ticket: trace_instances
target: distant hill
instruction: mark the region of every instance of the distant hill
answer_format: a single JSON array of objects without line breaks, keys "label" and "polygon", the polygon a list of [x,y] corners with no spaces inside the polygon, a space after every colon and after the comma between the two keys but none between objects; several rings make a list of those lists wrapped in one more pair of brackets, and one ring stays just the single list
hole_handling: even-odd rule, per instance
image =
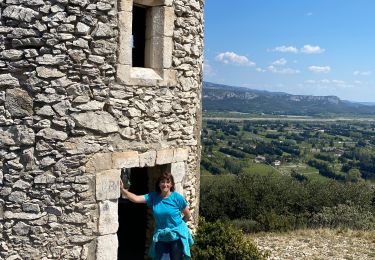
[{"label": "distant hill", "polygon": [[252,89],[241,87],[230,86],[207,82],[203,82],[203,110],[208,111],[231,111],[247,113],[261,113],[279,115],[327,115],[331,114],[350,115],[375,115],[375,105],[368,103],[365,104],[361,103],[342,100],[336,96],[322,96],[300,95],[293,95],[281,92],[272,92]]}]

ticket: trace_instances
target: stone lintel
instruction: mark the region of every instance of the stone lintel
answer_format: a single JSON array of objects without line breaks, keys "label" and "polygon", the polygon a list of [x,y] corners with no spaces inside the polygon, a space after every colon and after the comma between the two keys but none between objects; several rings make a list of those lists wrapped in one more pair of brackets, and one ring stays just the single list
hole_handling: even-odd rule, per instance
[{"label": "stone lintel", "polygon": [[149,6],[161,6],[169,3],[171,1],[165,0],[133,0],[133,2],[140,5]]},{"label": "stone lintel", "polygon": [[113,161],[112,168],[115,169],[130,168],[139,167],[140,163],[139,164],[139,159],[138,152],[134,151],[131,151],[127,152],[114,152],[112,155],[112,163]]},{"label": "stone lintel", "polygon": [[139,167],[151,167],[155,166],[156,160],[156,156],[157,152],[155,151],[148,151],[150,152],[143,153],[139,155]]},{"label": "stone lintel", "polygon": [[111,170],[100,172],[96,174],[96,200],[99,201],[109,200],[114,199],[118,199],[120,196],[120,188],[119,184],[120,178],[120,170],[115,169],[117,170]]},{"label": "stone lintel", "polygon": [[174,150],[172,149],[165,149],[157,151],[156,163],[157,165],[168,164],[173,162],[173,158]]},{"label": "stone lintel", "polygon": [[174,162],[178,162],[187,161],[189,153],[189,149],[187,148],[176,148],[174,151],[174,156],[173,160]]}]

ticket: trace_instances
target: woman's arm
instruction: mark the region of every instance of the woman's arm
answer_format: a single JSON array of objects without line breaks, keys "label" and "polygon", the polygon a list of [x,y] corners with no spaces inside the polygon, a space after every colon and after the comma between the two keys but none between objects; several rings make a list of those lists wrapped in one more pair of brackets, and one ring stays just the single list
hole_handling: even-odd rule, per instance
[{"label": "woman's arm", "polygon": [[120,181],[120,189],[121,193],[124,197],[128,199],[132,202],[137,203],[146,203],[146,199],[145,201],[144,195],[137,195],[133,193],[132,193],[125,189],[121,180]]},{"label": "woman's arm", "polygon": [[183,217],[183,219],[186,223],[189,219],[190,220],[191,217],[191,213],[188,206],[186,206],[182,211]]}]

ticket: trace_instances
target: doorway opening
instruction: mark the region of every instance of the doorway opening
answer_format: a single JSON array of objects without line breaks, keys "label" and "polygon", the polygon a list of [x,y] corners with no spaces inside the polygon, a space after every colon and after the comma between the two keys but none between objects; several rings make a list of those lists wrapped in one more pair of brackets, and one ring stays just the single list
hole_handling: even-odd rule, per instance
[{"label": "doorway opening", "polygon": [[[148,208],[146,204],[139,204],[133,203],[126,199],[120,198],[118,204],[119,229],[118,229],[117,233],[119,245],[118,252],[118,260],[123,259],[142,260],[147,259],[147,252],[151,243],[153,228],[153,219],[151,209]],[[126,171],[129,177],[130,183],[129,191],[137,195],[141,195],[146,194],[155,190],[155,185],[162,171],[170,169],[170,165],[160,165],[155,167],[134,168],[126,169],[122,169],[122,173]]]}]

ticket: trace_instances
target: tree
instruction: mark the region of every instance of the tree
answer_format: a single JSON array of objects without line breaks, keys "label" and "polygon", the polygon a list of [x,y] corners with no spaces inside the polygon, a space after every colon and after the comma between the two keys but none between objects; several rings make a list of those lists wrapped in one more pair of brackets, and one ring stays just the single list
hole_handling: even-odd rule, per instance
[{"label": "tree", "polygon": [[350,169],[348,172],[347,176],[346,177],[346,181],[351,182],[357,182],[361,180],[362,179],[361,177],[361,173],[358,169],[354,168],[355,169]]}]

